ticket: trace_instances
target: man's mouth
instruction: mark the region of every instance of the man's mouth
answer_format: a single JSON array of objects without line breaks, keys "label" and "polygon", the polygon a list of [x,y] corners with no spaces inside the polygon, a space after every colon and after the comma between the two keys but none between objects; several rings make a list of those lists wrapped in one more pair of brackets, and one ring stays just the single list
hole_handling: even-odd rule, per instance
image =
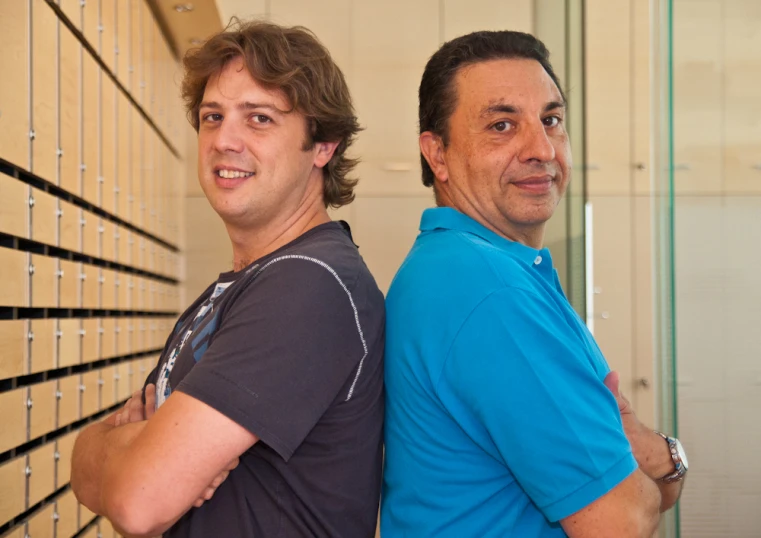
[{"label": "man's mouth", "polygon": [[221,178],[226,179],[230,179],[245,178],[253,176],[255,172],[248,172],[236,170],[225,169],[215,170],[215,175]]}]

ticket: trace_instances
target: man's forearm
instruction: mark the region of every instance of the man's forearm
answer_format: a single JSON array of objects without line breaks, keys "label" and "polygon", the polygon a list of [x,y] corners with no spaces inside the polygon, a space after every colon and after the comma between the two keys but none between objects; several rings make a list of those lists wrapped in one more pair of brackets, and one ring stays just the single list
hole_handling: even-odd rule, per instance
[{"label": "man's forearm", "polygon": [[107,419],[85,429],[76,440],[72,457],[71,486],[78,500],[94,513],[107,516],[105,508],[101,501],[102,495],[103,473],[107,461],[115,455],[127,448],[129,444],[145,426],[145,421],[114,428],[114,415]]},{"label": "man's forearm", "polygon": [[667,444],[662,437],[640,423],[640,427],[636,427],[636,431],[627,431],[627,437],[629,437],[635,458],[643,472],[656,483],[661,493],[661,500],[660,511],[664,512],[674,506],[681,493],[683,481],[668,484],[658,480],[674,471],[674,464]]}]

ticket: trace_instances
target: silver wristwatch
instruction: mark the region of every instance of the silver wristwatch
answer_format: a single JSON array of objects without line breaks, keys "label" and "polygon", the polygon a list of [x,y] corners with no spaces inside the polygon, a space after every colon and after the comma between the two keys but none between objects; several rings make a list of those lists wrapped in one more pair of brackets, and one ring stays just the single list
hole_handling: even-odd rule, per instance
[{"label": "silver wristwatch", "polygon": [[659,479],[660,482],[667,483],[672,483],[682,480],[688,471],[688,462],[686,454],[679,440],[668,436],[660,432],[656,431],[668,444],[670,453],[675,466],[675,471]]}]

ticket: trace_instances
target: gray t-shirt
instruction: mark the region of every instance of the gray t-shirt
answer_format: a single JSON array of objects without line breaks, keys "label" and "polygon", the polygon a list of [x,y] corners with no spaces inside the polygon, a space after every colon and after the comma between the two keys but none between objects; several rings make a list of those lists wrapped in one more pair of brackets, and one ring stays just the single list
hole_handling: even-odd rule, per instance
[{"label": "gray t-shirt", "polygon": [[374,536],[381,483],[383,410],[384,299],[343,223],[333,222],[317,226],[287,245],[238,272],[223,273],[182,316],[168,340],[158,364],[146,382],[156,382],[159,405],[176,389],[208,404],[258,436],[261,440],[240,457],[240,464],[202,507],[192,509],[164,534],[169,537],[303,537],[358,538]]}]

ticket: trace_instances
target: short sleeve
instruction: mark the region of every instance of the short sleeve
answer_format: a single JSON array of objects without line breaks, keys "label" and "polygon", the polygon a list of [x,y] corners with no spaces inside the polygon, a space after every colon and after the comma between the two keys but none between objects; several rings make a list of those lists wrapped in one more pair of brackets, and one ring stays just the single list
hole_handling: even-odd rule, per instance
[{"label": "short sleeve", "polygon": [[224,315],[203,356],[179,384],[178,389],[206,403],[249,430],[287,461],[330,405],[338,398],[365,355],[365,345],[350,290],[331,268],[317,260],[290,258],[270,264],[238,295]]},{"label": "short sleeve", "polygon": [[447,357],[436,389],[443,403],[477,443],[505,465],[516,480],[549,521],[556,522],[580,510],[608,492],[633,472],[637,466],[623,428],[616,400],[604,384],[592,350],[586,346],[578,327],[553,305],[538,295],[524,290],[509,288],[491,294],[473,311],[460,330]]}]

